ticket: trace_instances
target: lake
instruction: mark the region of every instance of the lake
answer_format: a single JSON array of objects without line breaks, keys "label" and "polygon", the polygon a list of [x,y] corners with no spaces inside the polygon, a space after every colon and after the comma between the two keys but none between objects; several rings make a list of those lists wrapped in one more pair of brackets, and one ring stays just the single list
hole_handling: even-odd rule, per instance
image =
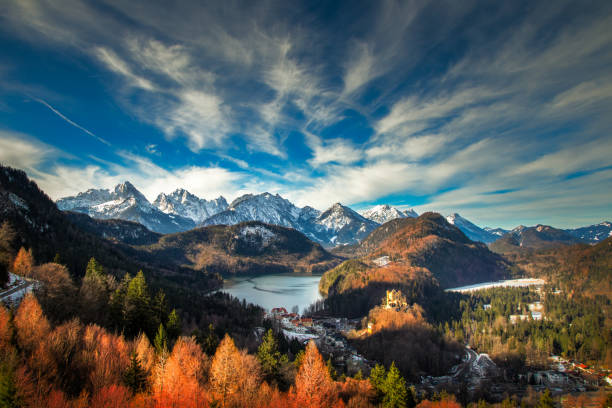
[{"label": "lake", "polygon": [[224,285],[222,291],[230,294],[242,300],[243,299],[250,303],[256,304],[268,310],[277,307],[285,307],[289,313],[294,306],[298,306],[300,313],[312,303],[322,298],[317,288],[322,275],[304,275],[292,273],[278,274],[264,275],[249,277],[237,277],[224,280]]}]

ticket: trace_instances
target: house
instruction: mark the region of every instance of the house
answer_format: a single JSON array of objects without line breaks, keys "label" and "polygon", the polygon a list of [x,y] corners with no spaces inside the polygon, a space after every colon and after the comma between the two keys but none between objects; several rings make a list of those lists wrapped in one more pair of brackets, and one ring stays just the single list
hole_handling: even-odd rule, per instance
[{"label": "house", "polygon": [[516,315],[510,315],[510,322],[513,324],[515,324],[519,322],[519,321],[523,321],[528,320],[529,316],[524,314],[518,315],[514,314]]},{"label": "house", "polygon": [[535,320],[542,320],[542,314],[541,312],[537,312],[533,311],[532,310],[531,315],[534,321]]},{"label": "house", "polygon": [[313,319],[311,318],[303,317],[301,320],[301,324],[304,326],[308,327],[312,327],[313,325]]},{"label": "house", "polygon": [[287,314],[287,310],[283,307],[277,307],[279,308],[274,308],[271,310],[271,314],[276,316],[277,315],[283,315]]},{"label": "house", "polygon": [[483,307],[484,310],[490,310],[491,308],[491,304],[484,304]]}]

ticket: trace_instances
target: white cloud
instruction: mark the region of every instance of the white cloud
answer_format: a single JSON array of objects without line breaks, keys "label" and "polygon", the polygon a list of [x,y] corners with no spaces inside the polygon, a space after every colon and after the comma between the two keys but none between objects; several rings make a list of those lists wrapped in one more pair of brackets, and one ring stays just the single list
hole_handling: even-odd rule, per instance
[{"label": "white cloud", "polygon": [[359,42],[355,46],[355,55],[351,61],[347,65],[343,81],[344,81],[344,86],[343,93],[347,95],[357,90],[372,79],[375,75],[377,63],[373,54],[367,44]]},{"label": "white cloud", "polygon": [[34,168],[47,160],[58,157],[60,153],[56,148],[35,140],[28,136],[20,133],[4,130],[0,130],[0,161],[2,164],[17,168],[26,169]]},{"label": "white cloud", "polygon": [[118,56],[114,51],[104,47],[98,47],[93,50],[95,55],[101,62],[105,64],[107,68],[116,73],[121,75],[126,79],[127,79],[131,86],[149,91],[157,90],[155,86],[152,82],[145,78],[135,74],[125,61]]}]

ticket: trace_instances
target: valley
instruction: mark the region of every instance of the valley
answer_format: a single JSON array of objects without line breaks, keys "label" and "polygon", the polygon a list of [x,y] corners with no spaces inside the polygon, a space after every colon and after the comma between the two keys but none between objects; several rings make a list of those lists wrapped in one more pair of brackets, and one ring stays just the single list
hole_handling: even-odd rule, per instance
[{"label": "valley", "polygon": [[[612,237],[591,243],[569,232],[541,226],[491,234],[502,237],[486,245],[476,226],[457,214],[447,217],[429,211],[420,215],[383,205],[361,215],[339,204],[324,212],[296,207],[278,195],[248,195],[224,207],[224,200],[199,201],[184,190],[157,200],[176,222],[185,214],[199,217],[202,225],[172,232],[153,231],[141,223],[143,214],[157,214],[129,182],[108,192],[91,191],[80,197],[74,211],[61,211],[22,172],[4,167],[0,171],[2,209],[1,254],[14,274],[9,287],[1,295],[5,304],[15,310],[39,299],[41,310],[58,329],[70,319],[97,325],[111,335],[120,330],[133,342],[141,332],[153,343],[164,330],[167,343],[178,345],[186,337],[209,355],[216,354],[221,338],[227,335],[252,354],[263,344],[269,328],[283,354],[282,374],[274,374],[277,386],[295,381],[295,363],[311,339],[327,362],[326,372],[340,385],[352,380],[372,384],[377,370],[395,369],[413,389],[411,398],[424,401],[446,392],[462,404],[480,400],[498,403],[511,395],[523,401],[548,389],[556,399],[573,392],[604,389],[612,362],[610,277]],[[126,208],[137,203],[141,211],[99,213],[112,207]],[[95,199],[113,199],[91,209],[82,203]],[[293,224],[307,213],[314,224]],[[591,236],[602,237],[601,224]],[[79,304],[68,306],[75,295]],[[345,245],[329,246],[337,240]],[[107,218],[120,213],[122,218]]]}]

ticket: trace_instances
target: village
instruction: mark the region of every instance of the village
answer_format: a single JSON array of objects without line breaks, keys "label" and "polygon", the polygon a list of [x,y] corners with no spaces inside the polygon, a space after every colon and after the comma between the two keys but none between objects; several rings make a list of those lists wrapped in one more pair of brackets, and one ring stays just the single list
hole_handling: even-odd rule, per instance
[{"label": "village", "polygon": [[289,312],[283,307],[276,307],[265,313],[265,318],[273,322],[276,328],[281,330],[287,339],[296,339],[302,343],[313,340],[321,352],[332,359],[334,366],[350,375],[354,375],[358,372],[368,373],[375,363],[369,361],[362,356],[348,343],[346,336],[359,325],[360,319],[352,319],[333,317],[323,317],[317,318],[302,316],[294,312]]}]

